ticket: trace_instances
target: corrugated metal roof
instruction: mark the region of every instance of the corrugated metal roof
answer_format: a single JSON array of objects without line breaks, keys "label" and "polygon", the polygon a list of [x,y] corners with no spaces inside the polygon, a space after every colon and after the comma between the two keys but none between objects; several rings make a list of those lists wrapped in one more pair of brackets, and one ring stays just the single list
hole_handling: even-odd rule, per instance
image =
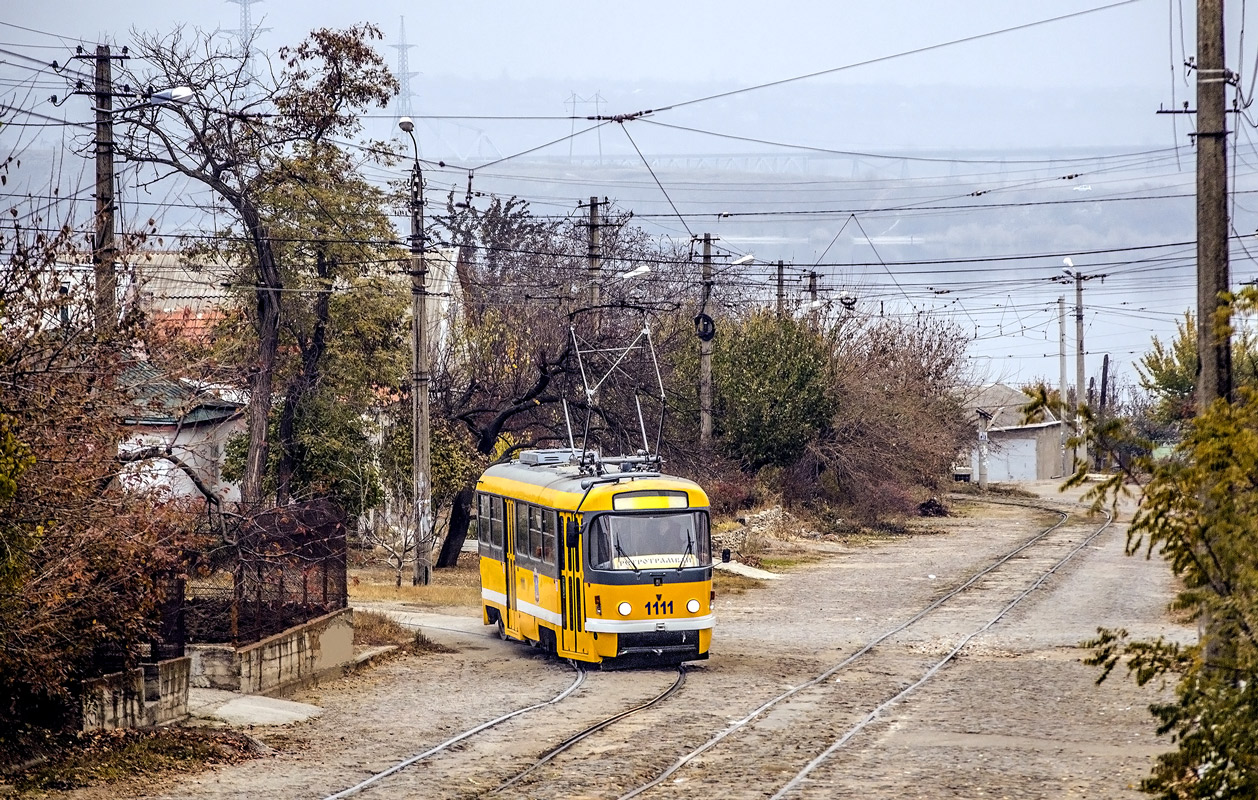
[{"label": "corrugated metal roof", "polygon": [[164,372],[148,362],[135,362],[124,370],[120,377],[121,386],[131,399],[130,406],[123,411],[127,424],[195,424],[229,419],[239,414],[243,406],[203,390],[198,390],[170,377]]}]

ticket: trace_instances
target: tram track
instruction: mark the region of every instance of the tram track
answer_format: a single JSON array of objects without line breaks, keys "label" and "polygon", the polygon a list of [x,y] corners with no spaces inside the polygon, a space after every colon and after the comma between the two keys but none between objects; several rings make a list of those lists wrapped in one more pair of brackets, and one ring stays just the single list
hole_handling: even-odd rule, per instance
[{"label": "tram track", "polygon": [[673,684],[652,699],[626,710],[619,712],[590,725],[541,754],[533,764],[482,796],[495,795],[519,783],[529,775],[578,743],[618,722],[648,709],[662,702],[675,693],[684,685],[686,673],[685,665],[680,665],[677,671],[677,677]]},{"label": "tram track", "polygon": [[576,674],[572,683],[562,691],[550,699],[514,710],[464,731],[425,751],[402,760],[386,769],[373,774],[364,780],[348,788],[326,796],[323,800],[340,800],[357,794],[379,783],[390,776],[442,752],[447,751],[456,745],[484,731],[497,726],[523,714],[559,703],[576,691],[585,681],[587,672],[583,666],[572,665]]},{"label": "tram track", "polygon": [[[659,786],[731,736],[752,727],[759,719],[806,691],[821,686],[837,674],[858,664],[877,648],[923,620],[1010,563],[1024,556],[1065,524],[1071,517],[1060,510],[1016,502],[999,504],[1025,507],[1058,514],[1059,520],[1021,542],[914,613],[904,621],[866,642],[862,647],[813,677],[774,696],[684,755],[652,779],[619,795],[620,800],[637,797]],[[972,640],[999,621],[1109,526],[1107,522],[1074,546],[983,625],[965,635],[945,656],[934,660],[924,672],[903,689],[877,703],[781,787],[773,798],[784,797],[797,790],[809,775],[892,706],[929,681],[964,649]],[[519,789],[529,776],[590,737],[627,718],[659,706],[680,689],[686,674],[681,668],[674,683],[650,700],[603,718],[573,734],[536,757],[533,763],[507,780],[474,796],[512,796],[508,789]],[[478,734],[518,716],[561,702],[581,686],[586,677],[584,668],[574,667],[577,673],[571,685],[551,699],[516,710],[469,729],[428,750],[401,761],[340,792],[327,796],[324,800],[336,800],[358,794],[406,768],[444,752]]]},{"label": "tram track", "polygon": [[[619,795],[618,800],[627,800],[642,795],[659,786],[736,733],[750,729],[756,722],[806,691],[821,686],[840,672],[859,663],[879,646],[891,640],[1010,563],[1022,557],[1032,548],[1042,543],[1068,521],[1070,515],[1057,509],[1023,503],[996,503],[1025,507],[1059,514],[1057,522],[1024,541],[927,605],[903,622],[873,638],[856,651],[814,677],[773,697],[680,757],[655,777]],[[1048,568],[1040,573],[995,615],[964,635],[945,656],[930,663],[920,675],[905,681],[908,686],[875,704],[874,708],[860,715],[856,722],[782,786],[774,798],[784,797],[797,787],[816,769],[888,709],[929,681],[960,653],[976,637],[991,628],[1108,528],[1112,521],[1108,514],[1105,523],[1078,542]]]}]

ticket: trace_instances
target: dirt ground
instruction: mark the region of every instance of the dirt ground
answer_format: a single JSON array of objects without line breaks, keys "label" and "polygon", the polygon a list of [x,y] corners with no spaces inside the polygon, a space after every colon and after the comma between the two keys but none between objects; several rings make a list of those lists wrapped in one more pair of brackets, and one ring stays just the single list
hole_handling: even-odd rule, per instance
[{"label": "dirt ground", "polygon": [[[856,735],[791,794],[795,797],[930,798],[1137,798],[1136,786],[1168,742],[1155,739],[1147,705],[1167,696],[1155,688],[1138,689],[1122,674],[1097,687],[1079,644],[1103,626],[1191,641],[1194,631],[1169,619],[1165,609],[1174,585],[1163,563],[1123,556],[1124,525],[1110,528],[929,682]],[[967,499],[947,501],[955,515],[921,522],[913,535],[783,544],[779,556],[808,558],[786,569],[784,579],[716,599],[718,620],[710,660],[693,665],[681,691],[655,709],[608,728],[497,797],[614,797],[644,781],[769,699],[837,663],[1056,518],[1043,512]],[[299,725],[250,731],[276,752],[251,761],[127,791],[82,791],[69,796],[84,800],[123,796],[176,798],[325,797],[488,719],[556,695],[575,678],[572,668],[520,645],[498,641],[486,631],[446,630],[435,616],[423,632],[457,652],[406,655],[293,697],[323,707],[323,716]],[[876,705],[911,683],[991,610],[1006,604],[1025,575],[1095,529],[1097,522],[1077,517],[1059,532],[1050,553],[1027,553],[998,578],[975,586],[954,609],[932,614],[821,685],[802,693],[728,738],[645,796],[690,798],[768,797]],[[537,754],[594,721],[652,697],[672,683],[673,671],[590,672],[585,684],[566,701],[514,719],[364,791],[359,797],[480,797],[530,764]],[[1044,487],[1048,502],[1069,505],[1052,487]],[[474,608],[446,608],[448,614],[475,615]]]}]

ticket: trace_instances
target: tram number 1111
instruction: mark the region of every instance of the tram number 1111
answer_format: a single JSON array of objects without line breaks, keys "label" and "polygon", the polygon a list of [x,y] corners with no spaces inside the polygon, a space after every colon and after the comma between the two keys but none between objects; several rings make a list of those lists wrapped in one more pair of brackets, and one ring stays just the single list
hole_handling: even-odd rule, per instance
[{"label": "tram number 1111", "polygon": [[669,614],[673,614],[673,601],[666,601],[658,600],[653,602],[649,601],[645,603],[645,610],[648,615]]}]

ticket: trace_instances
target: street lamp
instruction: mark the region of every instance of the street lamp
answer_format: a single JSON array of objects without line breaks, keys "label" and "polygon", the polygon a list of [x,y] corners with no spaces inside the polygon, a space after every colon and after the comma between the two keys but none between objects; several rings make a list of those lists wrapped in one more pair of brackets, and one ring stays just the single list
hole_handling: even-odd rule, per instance
[{"label": "street lamp", "polygon": [[429,403],[429,370],[427,346],[427,305],[426,266],[422,214],[422,175],[413,120],[404,116],[399,121],[399,128],[410,137],[414,150],[409,203],[411,216],[410,263],[412,302],[412,421],[413,443],[412,475],[415,510],[415,555],[413,585],[427,585],[431,579],[431,469]]},{"label": "street lamp", "polygon": [[639,263],[629,270],[614,277],[620,280],[627,280],[649,273],[651,270],[650,266],[642,263]]}]

